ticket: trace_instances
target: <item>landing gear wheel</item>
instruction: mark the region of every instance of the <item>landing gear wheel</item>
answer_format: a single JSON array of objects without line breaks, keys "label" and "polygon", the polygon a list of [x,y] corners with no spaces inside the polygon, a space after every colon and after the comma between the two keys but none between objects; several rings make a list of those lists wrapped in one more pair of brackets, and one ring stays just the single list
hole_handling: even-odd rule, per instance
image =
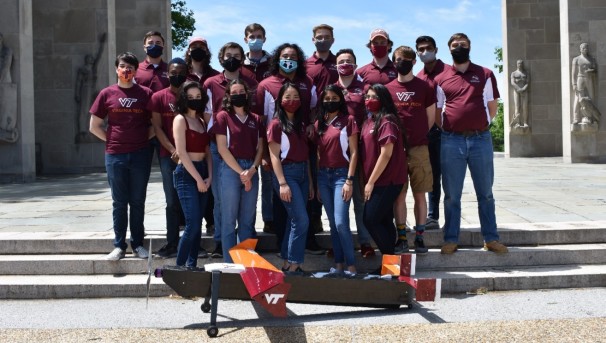
[{"label": "landing gear wheel", "polygon": [[216,337],[218,334],[219,329],[215,326],[211,326],[207,329],[207,333],[209,337]]},{"label": "landing gear wheel", "polygon": [[211,311],[211,307],[210,303],[203,303],[201,306],[201,311],[204,313],[209,313]]},{"label": "landing gear wheel", "polygon": [[413,309],[413,304],[411,303],[407,305],[407,308],[410,309],[408,310]]}]

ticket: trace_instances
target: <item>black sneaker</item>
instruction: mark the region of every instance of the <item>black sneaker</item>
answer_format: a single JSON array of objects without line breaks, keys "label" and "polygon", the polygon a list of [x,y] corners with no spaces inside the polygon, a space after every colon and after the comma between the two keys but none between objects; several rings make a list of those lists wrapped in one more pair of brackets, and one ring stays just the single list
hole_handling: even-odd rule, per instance
[{"label": "black sneaker", "polygon": [[305,247],[305,252],[312,255],[324,255],[326,252],[326,250],[319,246],[319,245],[315,239],[308,241],[306,248]]},{"label": "black sneaker", "polygon": [[431,218],[427,218],[426,223],[425,229],[428,230],[439,230],[440,228],[438,220]]},{"label": "black sneaker", "polygon": [[423,239],[423,236],[419,235],[417,235],[414,241],[415,253],[420,254],[427,254],[428,250],[429,249],[425,247]]},{"label": "black sneaker", "polygon": [[398,239],[394,249],[394,254],[398,255],[409,252],[408,242],[409,241],[405,240]]},{"label": "black sneaker", "polygon": [[202,247],[200,247],[198,254],[198,258],[208,258],[209,256],[208,252]]},{"label": "black sneaker", "polygon": [[221,242],[217,242],[215,246],[215,248],[211,255],[212,258],[223,258],[222,245],[222,243]]},{"label": "black sneaker", "polygon": [[177,247],[173,245],[166,244],[160,248],[157,252],[156,255],[162,258],[171,258],[176,256],[177,254]]}]

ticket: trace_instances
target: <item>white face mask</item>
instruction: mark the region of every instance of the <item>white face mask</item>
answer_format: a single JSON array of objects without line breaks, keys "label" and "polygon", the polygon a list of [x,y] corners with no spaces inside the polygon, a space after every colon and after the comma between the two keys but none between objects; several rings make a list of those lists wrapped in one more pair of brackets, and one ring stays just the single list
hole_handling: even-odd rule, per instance
[{"label": "white face mask", "polygon": [[418,55],[420,59],[423,63],[427,63],[432,62],[435,60],[435,55],[436,55],[435,51],[431,51],[425,50],[424,52],[420,53],[418,53]]}]

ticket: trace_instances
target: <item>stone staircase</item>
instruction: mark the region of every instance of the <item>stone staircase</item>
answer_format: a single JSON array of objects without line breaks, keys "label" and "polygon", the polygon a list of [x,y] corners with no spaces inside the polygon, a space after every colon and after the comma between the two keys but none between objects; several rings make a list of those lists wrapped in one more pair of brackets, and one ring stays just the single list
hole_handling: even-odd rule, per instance
[{"label": "stone staircase", "polygon": [[[439,249],[442,239],[441,231],[428,231],[425,235],[426,244],[430,249],[429,253],[417,258],[417,277],[436,277],[442,279],[442,293],[455,293],[558,288],[606,287],[606,221],[586,222],[509,224],[499,226],[501,241],[510,247],[510,253],[502,256],[481,250],[482,238],[478,228],[462,228],[459,251],[453,255],[441,255]],[[111,242],[113,234],[109,232],[87,233],[14,232],[0,234],[0,298],[9,299],[79,298],[112,297],[146,297],[147,260],[136,259],[129,254],[121,261],[106,261],[102,258],[112,249]],[[259,233],[259,242],[257,248],[267,260],[279,266],[281,262],[275,252],[275,236]],[[324,256],[306,255],[305,269],[309,271],[327,271],[332,265],[332,260]],[[173,293],[161,280],[151,277],[150,296],[165,296]],[[370,259],[363,259],[356,253],[358,271],[363,272],[377,268],[381,260],[380,255]],[[147,232],[146,248],[151,238],[154,251],[164,244],[163,232]],[[174,259],[153,258],[153,268],[174,264]],[[330,246],[330,238],[327,232],[319,235],[320,245]],[[203,245],[211,251],[214,245],[210,237],[203,237]],[[199,259],[199,266],[222,260],[210,259]]]}]

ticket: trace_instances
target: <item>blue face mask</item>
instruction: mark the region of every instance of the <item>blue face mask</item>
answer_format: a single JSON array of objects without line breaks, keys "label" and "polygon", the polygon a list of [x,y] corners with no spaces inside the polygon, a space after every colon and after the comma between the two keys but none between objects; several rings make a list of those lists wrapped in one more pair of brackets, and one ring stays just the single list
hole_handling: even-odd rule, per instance
[{"label": "blue face mask", "polygon": [[146,54],[152,58],[156,58],[161,56],[163,52],[163,47],[158,45],[148,45],[146,49]]},{"label": "blue face mask", "polygon": [[261,51],[264,43],[263,40],[259,39],[253,39],[255,40],[250,40],[249,39],[248,44],[250,51]]},{"label": "blue face mask", "polygon": [[280,69],[287,74],[289,74],[297,70],[298,65],[296,60],[282,59],[280,59],[279,64]]}]

